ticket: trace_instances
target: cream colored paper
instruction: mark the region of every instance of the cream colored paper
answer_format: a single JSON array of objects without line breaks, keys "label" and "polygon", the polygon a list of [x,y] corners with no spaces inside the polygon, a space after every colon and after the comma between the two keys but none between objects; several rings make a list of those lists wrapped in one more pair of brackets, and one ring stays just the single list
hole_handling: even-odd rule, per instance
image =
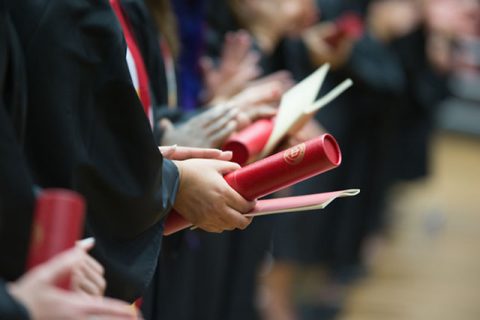
[{"label": "cream colored paper", "polygon": [[260,158],[264,158],[272,152],[277,145],[288,133],[293,134],[297,131],[311,119],[316,112],[329,103],[350,87],[354,83],[349,79],[347,79],[324,96],[316,101],[315,100],[327,74],[329,69],[329,64],[325,64],[299,83],[285,93],[281,100],[278,113],[275,119],[275,124],[272,132],[261,154]]}]

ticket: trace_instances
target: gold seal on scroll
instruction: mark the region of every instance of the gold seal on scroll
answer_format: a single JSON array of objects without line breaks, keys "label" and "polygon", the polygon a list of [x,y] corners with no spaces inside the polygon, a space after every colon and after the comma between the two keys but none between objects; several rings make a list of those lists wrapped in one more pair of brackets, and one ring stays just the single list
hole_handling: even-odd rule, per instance
[{"label": "gold seal on scroll", "polygon": [[287,164],[291,165],[295,165],[299,163],[303,160],[305,153],[305,143],[301,143],[301,144],[295,146],[291,148],[290,148],[284,152],[284,160]]}]

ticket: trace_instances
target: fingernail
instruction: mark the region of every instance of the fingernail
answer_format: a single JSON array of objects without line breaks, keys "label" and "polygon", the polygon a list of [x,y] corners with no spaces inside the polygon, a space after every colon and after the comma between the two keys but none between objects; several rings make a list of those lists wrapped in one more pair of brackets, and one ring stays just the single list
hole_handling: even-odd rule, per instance
[{"label": "fingernail", "polygon": [[84,247],[88,247],[95,244],[95,238],[93,237],[89,237],[78,241],[77,243],[81,246]]}]

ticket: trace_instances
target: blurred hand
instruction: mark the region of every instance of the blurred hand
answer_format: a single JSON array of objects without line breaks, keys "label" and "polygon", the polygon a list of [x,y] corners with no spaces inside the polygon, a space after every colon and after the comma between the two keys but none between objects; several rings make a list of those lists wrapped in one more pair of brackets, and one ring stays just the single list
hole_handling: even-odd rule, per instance
[{"label": "blurred hand", "polygon": [[290,146],[288,147],[294,146],[320,136],[326,133],[326,129],[321,126],[319,122],[314,119],[312,119],[304,125],[301,129],[294,134],[289,136],[289,140]]},{"label": "blurred hand", "polygon": [[237,130],[241,130],[259,118],[271,117],[275,115],[282,95],[286,90],[285,84],[278,81],[265,81],[255,85],[251,85],[240,93],[231,99],[229,103],[239,110],[236,118],[237,124],[238,122]]},{"label": "blurred hand", "polygon": [[205,100],[211,104],[220,103],[230,98],[245,88],[249,81],[256,78],[261,74],[261,70],[258,64],[260,56],[251,49],[252,42],[249,34],[245,31],[241,30],[236,32],[230,32],[226,34],[219,66],[215,67],[211,58],[205,57],[201,59],[200,64],[204,76],[205,92]]},{"label": "blurred hand", "polygon": [[477,0],[424,0],[425,21],[427,26],[432,33],[439,33],[445,36],[451,37],[474,36],[480,34],[480,2]]},{"label": "blurred hand", "polygon": [[221,232],[225,230],[232,230],[236,228],[244,229],[250,224],[251,219],[242,215],[253,209],[255,202],[245,200],[227,184],[222,176],[241,167],[237,164],[225,161],[202,159],[191,159],[183,161],[176,161],[180,174],[180,184],[174,207],[182,216],[194,225],[208,232]]},{"label": "blurred hand", "polygon": [[231,134],[237,130],[238,124],[236,119],[240,111],[229,104],[223,104],[209,109],[198,115],[192,118],[187,122],[176,127],[167,119],[161,119],[160,124],[164,132],[161,145],[171,145],[175,144],[184,146],[206,148],[219,148],[223,143]]},{"label": "blurred hand", "polygon": [[308,50],[310,58],[313,64],[318,67],[328,62],[334,70],[335,69],[341,67],[348,61],[355,41],[347,37],[340,38],[336,46],[329,45],[325,40],[330,36],[336,33],[336,26],[332,23],[321,23],[306,30],[302,36],[304,42]]},{"label": "blurred hand", "polygon": [[[106,288],[106,282],[104,278],[104,269],[96,260],[86,253],[85,255],[82,255],[83,259],[79,260],[72,270],[71,283],[71,290],[78,292],[82,292],[94,296],[103,296]],[[77,247],[84,252],[87,252],[94,247],[94,238],[89,238],[77,242]]]},{"label": "blurred hand", "polygon": [[375,0],[369,5],[367,17],[368,24],[371,31],[379,40],[386,42],[406,35],[414,30],[419,24],[422,18],[422,13],[416,1],[412,0]]},{"label": "blurred hand", "polygon": [[258,118],[270,117],[276,114],[278,102],[281,96],[283,84],[275,82],[268,82],[258,85],[249,87],[224,104],[213,107],[194,117],[185,123],[176,127],[169,121],[164,119],[159,122],[164,132],[162,140],[162,145],[172,145],[174,144],[191,147],[210,148],[219,148],[231,134],[247,126]]},{"label": "blurred hand", "polygon": [[9,284],[8,290],[13,297],[27,308],[27,309],[32,320],[66,320],[87,319],[91,318],[116,320],[135,319],[140,318],[133,307],[121,301],[108,298],[94,297],[79,293],[67,291],[58,288],[54,285],[66,276],[71,275],[76,266],[87,260],[87,254],[84,249],[76,247],[58,255],[49,261],[31,270],[14,283]]},{"label": "blurred hand", "polygon": [[277,71],[265,76],[249,82],[246,88],[249,88],[269,83],[272,85],[278,86],[279,93],[282,94],[295,85],[295,81],[294,81],[290,72],[283,70]]},{"label": "blurred hand", "polygon": [[277,149],[278,151],[287,149],[312,139],[320,136],[326,133],[326,129],[321,126],[315,119],[312,119],[304,125],[300,130],[295,133],[290,135],[286,138],[284,143]]}]

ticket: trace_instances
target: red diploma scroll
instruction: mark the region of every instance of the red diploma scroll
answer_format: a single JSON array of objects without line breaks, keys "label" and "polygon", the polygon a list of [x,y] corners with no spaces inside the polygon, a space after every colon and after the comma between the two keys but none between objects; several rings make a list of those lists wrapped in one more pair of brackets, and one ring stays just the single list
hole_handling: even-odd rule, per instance
[{"label": "red diploma scroll", "polygon": [[[37,200],[34,216],[33,229],[27,264],[27,268],[30,269],[46,261],[65,250],[72,248],[77,240],[81,237],[83,230],[85,207],[85,202],[82,196],[75,192],[61,189],[45,189],[40,195]],[[65,289],[69,289],[70,283],[68,278],[61,281],[58,286]]]},{"label": "red diploma scroll", "polygon": [[364,30],[364,26],[360,16],[353,12],[348,12],[338,18],[335,22],[336,32],[328,36],[325,40],[327,43],[333,47],[337,47],[339,43],[342,39],[347,38],[354,40],[359,39],[363,34]]},{"label": "red diploma scroll", "polygon": [[[258,161],[228,174],[224,177],[228,184],[247,200],[253,200],[272,193],[336,167],[341,163],[341,153],[338,145],[334,137],[328,134],[322,136],[308,141]],[[176,212],[171,212],[165,223],[164,235],[169,235],[192,225]]]},{"label": "red diploma scroll", "polygon": [[273,119],[261,119],[234,135],[226,141],[222,149],[226,151],[232,151],[233,153],[232,162],[235,162],[242,166],[246,164],[251,159],[262,151],[269,138],[274,126],[274,122]]}]

